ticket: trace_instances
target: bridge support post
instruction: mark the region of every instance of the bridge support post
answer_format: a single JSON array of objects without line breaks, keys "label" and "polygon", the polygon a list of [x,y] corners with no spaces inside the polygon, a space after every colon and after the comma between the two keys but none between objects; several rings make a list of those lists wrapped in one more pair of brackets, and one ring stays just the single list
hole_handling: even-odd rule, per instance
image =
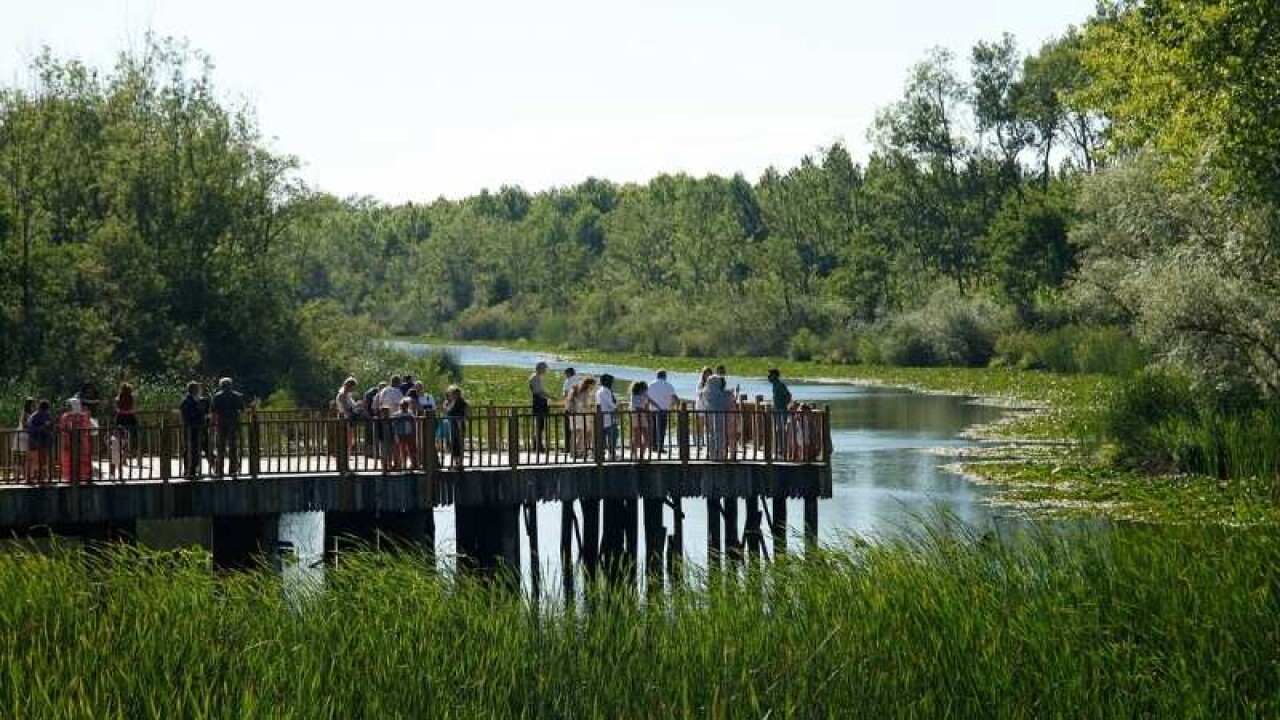
[{"label": "bridge support post", "polygon": [[757,561],[762,557],[763,549],[763,542],[762,523],[763,517],[760,505],[760,497],[751,494],[746,500],[746,515],[744,537],[747,551],[752,561]]},{"label": "bridge support post", "polygon": [[814,495],[806,495],[804,498],[804,533],[806,544],[806,552],[813,552],[817,550],[818,528],[818,498]]},{"label": "bridge support post", "polygon": [[667,539],[667,532],[663,522],[664,499],[660,498],[643,498],[644,531],[646,560],[647,590],[651,595],[660,592],[663,584],[665,547]]},{"label": "bridge support post", "polygon": [[536,603],[541,596],[541,567],[539,553],[537,510],[536,502],[529,502],[524,504],[524,515],[526,531],[529,545],[530,579],[532,595]]},{"label": "bridge support post", "polygon": [[561,502],[560,545],[560,558],[562,574],[562,585],[566,603],[572,603],[574,595],[574,586],[575,574],[573,562],[573,549],[574,533],[576,517],[571,500]]},{"label": "bridge support post", "polygon": [[457,506],[455,510],[459,567],[486,578],[499,577],[514,587],[519,587],[519,504],[502,504],[501,505]]},{"label": "bridge support post", "polygon": [[787,553],[787,498],[782,495],[775,495],[772,499],[772,525],[771,530],[772,536],[774,557],[780,557]]},{"label": "bridge support post", "polygon": [[719,570],[721,562],[721,509],[719,499],[710,495],[706,498],[707,518],[707,540],[708,570],[713,573]]},{"label": "bridge support post", "polygon": [[674,532],[669,539],[667,559],[667,572],[670,584],[674,587],[679,585],[683,577],[684,533],[684,516],[682,506],[682,498],[678,495],[673,495],[670,502],[673,513]]},{"label": "bridge support post", "polygon": [[215,516],[212,522],[212,552],[215,566],[228,569],[248,569],[254,567],[264,560],[275,569],[280,570],[278,542],[279,536],[279,515]]},{"label": "bridge support post", "polygon": [[738,526],[738,499],[734,497],[724,497],[723,501],[724,535],[725,553],[732,564],[739,565],[743,559],[743,549]]},{"label": "bridge support post", "polygon": [[608,499],[603,501],[603,530],[600,543],[600,556],[608,579],[613,582],[634,582],[636,566],[636,511],[634,500],[622,499]]},{"label": "bridge support post", "polygon": [[581,557],[589,579],[594,580],[598,572],[600,561],[601,536],[600,529],[600,500],[584,498],[580,500],[582,507],[582,536]]}]

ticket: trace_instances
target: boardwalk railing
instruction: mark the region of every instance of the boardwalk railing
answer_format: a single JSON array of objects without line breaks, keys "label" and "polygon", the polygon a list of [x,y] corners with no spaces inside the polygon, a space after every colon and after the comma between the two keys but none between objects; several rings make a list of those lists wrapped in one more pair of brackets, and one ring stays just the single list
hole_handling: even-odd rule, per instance
[{"label": "boardwalk railing", "polygon": [[0,430],[0,483],[164,482],[227,477],[424,472],[624,463],[774,463],[829,464],[831,453],[829,410],[777,412],[764,405],[746,405],[736,410],[717,412],[678,409],[668,412],[630,411],[574,413],[551,411],[540,415],[528,407],[474,406],[466,419],[428,416],[346,420],[325,412],[251,413],[235,428],[182,426],[166,413],[147,416],[135,431],[109,426],[53,430],[40,439],[14,429]]}]

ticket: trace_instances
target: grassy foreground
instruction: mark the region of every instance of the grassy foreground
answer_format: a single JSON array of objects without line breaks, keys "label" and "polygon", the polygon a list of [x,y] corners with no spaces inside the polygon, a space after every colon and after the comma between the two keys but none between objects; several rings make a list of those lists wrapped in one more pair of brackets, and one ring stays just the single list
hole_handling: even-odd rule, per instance
[{"label": "grassy foreground", "polygon": [[238,574],[219,580],[199,554],[139,557],[139,551],[0,556],[0,715],[25,718],[690,717],[1274,717],[1280,713],[1280,539],[1275,534],[1196,530],[1118,530],[1102,535],[1037,534],[1009,542],[936,527],[912,542],[851,548],[811,561],[772,564],[760,576],[672,594],[661,601],[598,600],[590,611],[532,607],[521,597],[434,575],[412,556],[358,556],[327,574],[323,593],[286,593],[271,572]]}]

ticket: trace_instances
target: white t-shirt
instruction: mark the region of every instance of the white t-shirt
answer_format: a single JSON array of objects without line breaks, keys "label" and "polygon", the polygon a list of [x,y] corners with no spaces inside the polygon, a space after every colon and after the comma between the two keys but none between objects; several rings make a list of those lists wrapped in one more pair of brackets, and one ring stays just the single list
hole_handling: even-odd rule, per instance
[{"label": "white t-shirt", "polygon": [[673,386],[666,380],[658,379],[648,386],[648,396],[659,410],[665,411],[671,408],[676,396]]},{"label": "white t-shirt", "polygon": [[567,406],[568,403],[568,398],[571,391],[580,381],[580,377],[575,375],[576,376],[570,377],[565,379],[562,386],[562,396],[565,400]]},{"label": "white t-shirt", "polygon": [[399,388],[392,385],[391,384],[378,395],[377,404],[379,408],[388,408],[398,412],[400,404],[404,397]]},{"label": "white t-shirt", "polygon": [[433,396],[428,392],[424,391],[419,396],[418,401],[421,408],[425,410],[436,410],[436,403]]},{"label": "white t-shirt", "polygon": [[597,405],[601,412],[602,422],[602,426],[606,428],[614,426],[615,420],[614,412],[617,408],[616,398],[609,388],[601,387],[597,390],[596,399]]}]

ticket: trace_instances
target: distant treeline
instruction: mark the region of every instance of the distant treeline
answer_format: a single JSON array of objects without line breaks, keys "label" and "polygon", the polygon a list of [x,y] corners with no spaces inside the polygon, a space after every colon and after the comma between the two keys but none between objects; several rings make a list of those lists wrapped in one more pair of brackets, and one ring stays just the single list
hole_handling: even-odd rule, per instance
[{"label": "distant treeline", "polygon": [[1069,371],[1128,371],[1155,358],[1220,385],[1243,384],[1273,394],[1280,369],[1280,286],[1274,215],[1280,204],[1280,124],[1272,102],[1280,93],[1277,6],[1267,1],[1184,3],[1102,2],[1095,16],[1027,55],[1009,35],[972,48],[965,73],[947,51],[933,50],[909,73],[901,99],[881,111],[870,133],[874,150],[860,163],[838,143],[760,178],[664,175],[640,186],[597,180],[533,194],[511,186],[461,200],[397,205],[311,193],[297,180],[296,161],[267,151],[249,109],[219,101],[203,57],[176,44],[155,42],[106,73],[45,55],[35,61],[33,86],[0,91],[0,375],[42,387],[70,386],[87,376],[234,373],[259,395],[283,388],[302,398],[331,383],[378,332],[492,339],[526,338],[549,343],[676,354],[789,354],[797,358],[927,365],[1004,363]]}]

